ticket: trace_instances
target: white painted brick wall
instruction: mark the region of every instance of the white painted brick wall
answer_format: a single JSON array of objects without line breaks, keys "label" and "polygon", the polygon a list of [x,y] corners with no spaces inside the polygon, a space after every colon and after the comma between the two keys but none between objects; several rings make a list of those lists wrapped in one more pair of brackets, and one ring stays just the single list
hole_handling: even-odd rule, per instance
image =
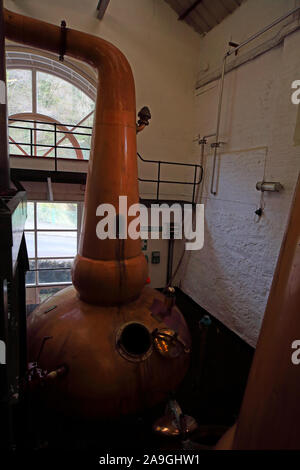
[{"label": "white painted brick wall", "polygon": [[[212,161],[212,150],[207,146],[205,164],[205,176],[202,201],[205,205],[205,244],[202,250],[188,255],[182,274],[182,289],[208,311],[252,345],[256,344],[277,259],[283,236],[300,166],[300,148],[294,146],[293,139],[297,116],[298,107],[291,103],[291,82],[300,78],[300,61],[299,56],[300,30],[286,38],[283,45],[272,50],[231,72],[226,76],[222,117],[221,136],[227,143],[222,149],[219,160],[218,193],[215,197],[210,194],[210,185]],[[196,104],[196,126],[201,135],[215,131],[217,99],[217,87],[206,92],[197,91]],[[285,190],[278,194],[265,194],[265,212],[260,221],[256,224],[254,211],[259,206],[260,194],[255,188],[256,182],[263,179],[265,157],[266,161],[265,180],[280,181]]]}]

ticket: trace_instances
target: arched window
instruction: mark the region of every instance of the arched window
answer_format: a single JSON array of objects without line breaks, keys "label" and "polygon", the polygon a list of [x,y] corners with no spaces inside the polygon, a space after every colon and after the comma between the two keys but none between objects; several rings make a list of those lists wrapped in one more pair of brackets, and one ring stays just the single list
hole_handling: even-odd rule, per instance
[{"label": "arched window", "polygon": [[95,93],[95,85],[85,77],[81,75],[72,67],[59,63],[54,59],[27,52],[8,50],[7,55],[7,74],[8,110],[10,121],[10,153],[16,155],[53,157],[55,151],[53,147],[55,143],[61,147],[56,149],[56,156],[62,158],[70,158],[89,159],[90,137],[93,120]]},{"label": "arched window", "polygon": [[[90,147],[91,131],[88,127],[92,126],[96,89],[96,77],[88,75],[89,70],[82,64],[83,71],[66,58],[64,63],[59,62],[56,57],[12,45],[6,52],[8,102],[10,149],[10,155],[22,155],[26,157],[53,157],[55,153],[60,158],[89,158],[89,150],[83,150]],[[27,303],[33,304],[39,303],[53,293],[71,283],[70,267],[77,250],[82,210],[82,204],[74,202],[29,201],[27,205],[28,216],[25,227],[25,232],[30,268],[26,275]],[[56,130],[56,141],[62,148],[54,149],[54,125]]]}]

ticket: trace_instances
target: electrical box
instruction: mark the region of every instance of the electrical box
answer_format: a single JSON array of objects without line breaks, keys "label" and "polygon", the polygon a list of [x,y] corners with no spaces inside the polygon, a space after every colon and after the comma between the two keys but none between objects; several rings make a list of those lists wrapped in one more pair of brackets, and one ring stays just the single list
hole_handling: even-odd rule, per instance
[{"label": "electrical box", "polygon": [[153,251],[152,254],[152,258],[151,260],[152,264],[159,264],[160,262],[160,251]]}]

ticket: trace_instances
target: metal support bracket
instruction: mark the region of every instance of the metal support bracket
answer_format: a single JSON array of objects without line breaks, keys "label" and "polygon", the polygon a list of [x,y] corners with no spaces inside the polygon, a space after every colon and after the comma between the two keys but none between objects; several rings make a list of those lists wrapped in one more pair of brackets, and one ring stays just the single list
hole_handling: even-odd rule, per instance
[{"label": "metal support bracket", "polygon": [[66,34],[67,30],[66,26],[66,22],[67,21],[63,20],[61,22],[61,34],[60,49],[59,60],[63,62],[64,61],[64,57],[66,50]]}]

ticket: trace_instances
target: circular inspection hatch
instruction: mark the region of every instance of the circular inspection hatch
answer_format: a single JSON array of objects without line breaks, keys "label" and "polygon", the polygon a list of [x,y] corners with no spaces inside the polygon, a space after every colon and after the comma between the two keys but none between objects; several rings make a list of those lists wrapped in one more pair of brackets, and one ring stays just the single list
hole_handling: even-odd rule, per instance
[{"label": "circular inspection hatch", "polygon": [[151,334],[145,325],[141,323],[137,322],[128,322],[121,327],[118,332],[116,336],[116,343],[117,349],[121,356],[128,360],[138,362],[147,359],[152,352],[152,338]]}]

